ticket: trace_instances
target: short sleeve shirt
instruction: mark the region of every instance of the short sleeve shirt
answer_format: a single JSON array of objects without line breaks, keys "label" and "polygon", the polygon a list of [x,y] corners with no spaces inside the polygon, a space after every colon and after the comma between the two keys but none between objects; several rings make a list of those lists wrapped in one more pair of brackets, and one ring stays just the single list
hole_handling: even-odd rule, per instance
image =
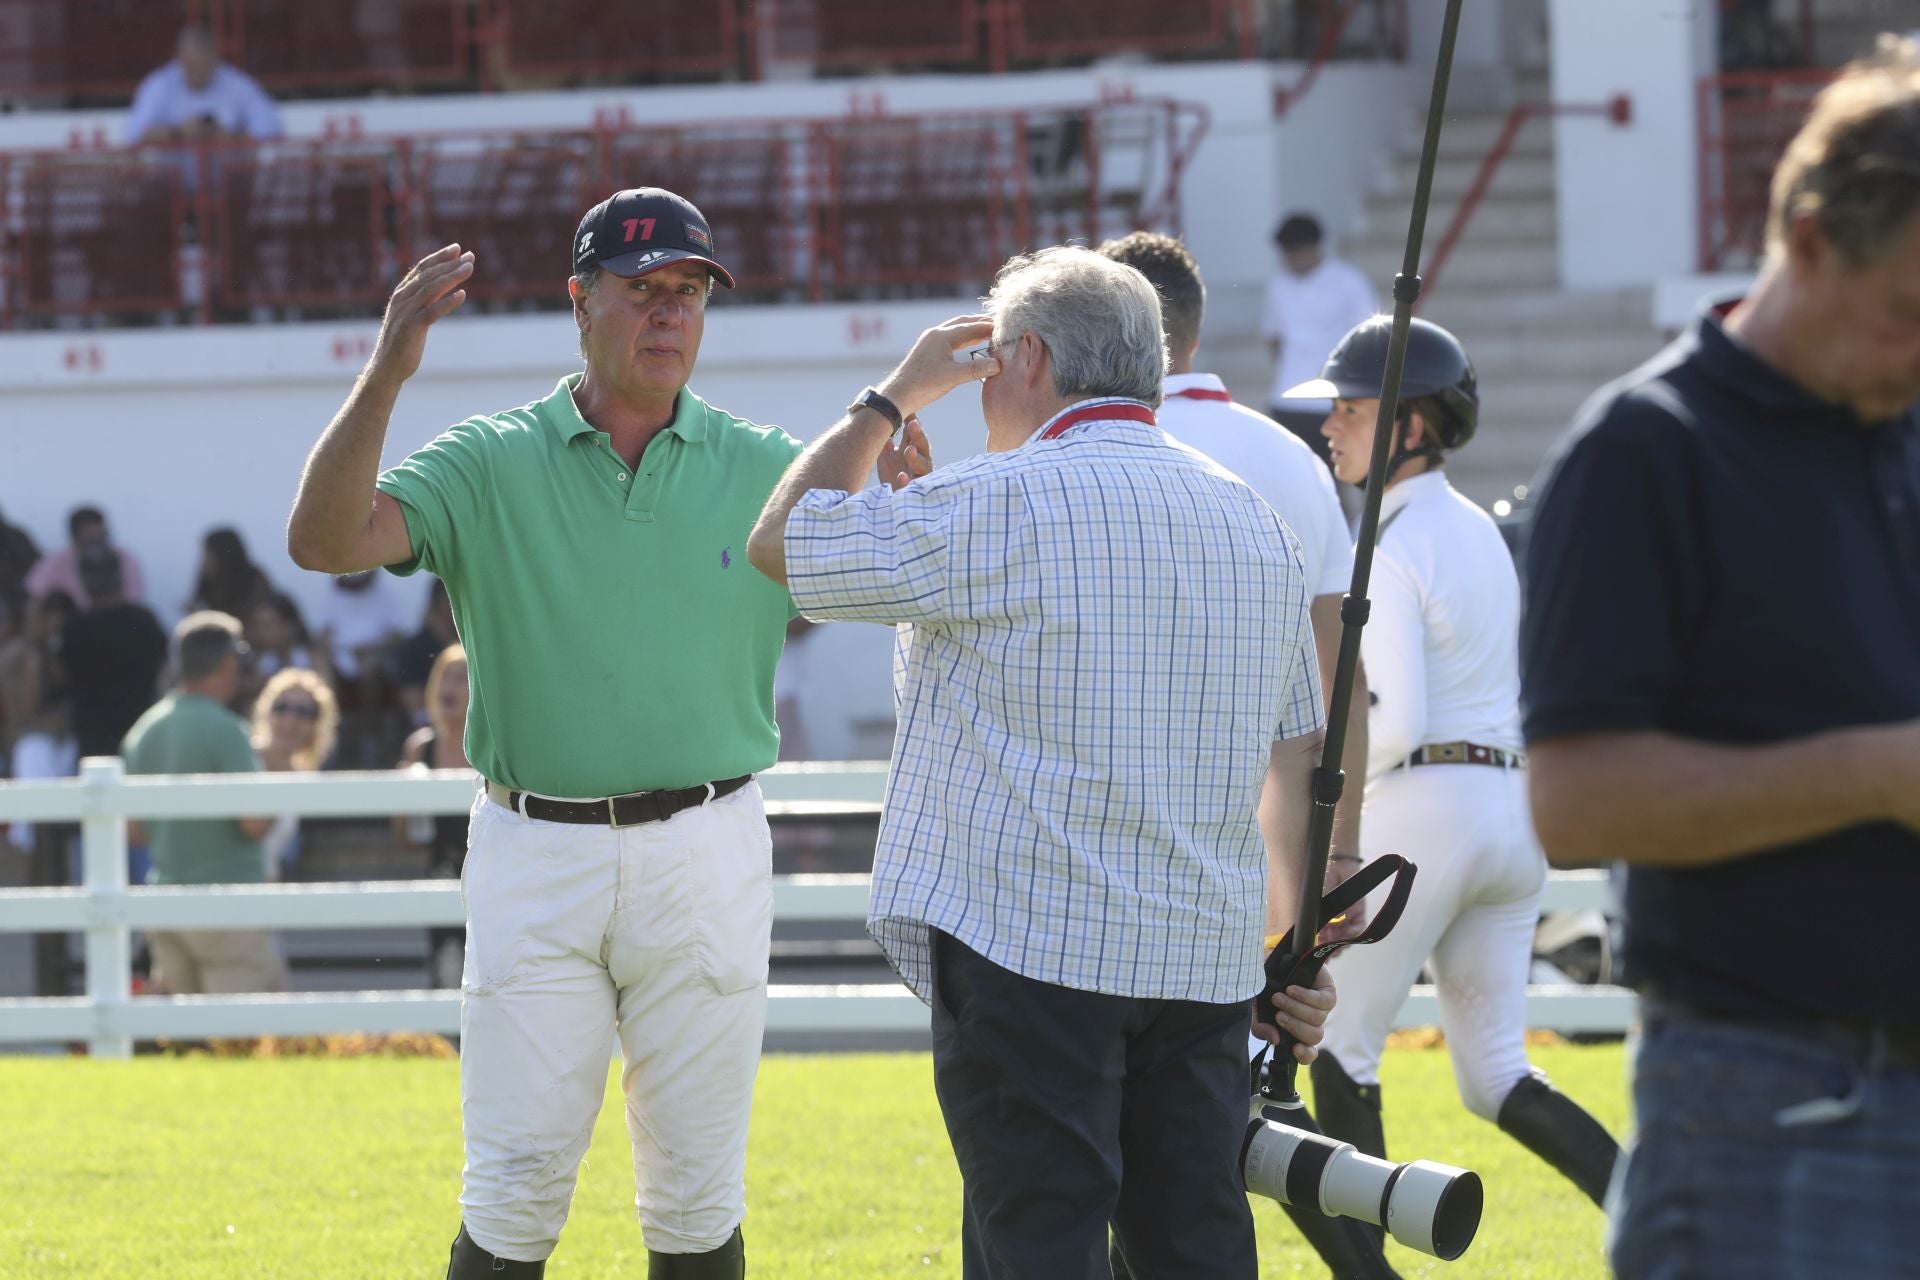
[{"label": "short sleeve shirt", "polygon": [[775,484],[802,446],[782,431],[736,419],[683,389],[671,423],[650,441],[637,468],[629,468],[602,433],[582,419],[571,394],[583,375],[572,374],[542,402],[460,423],[381,476],[378,486],[403,506],[415,560],[389,568],[402,575],[425,567],[445,580],[471,675],[466,750],[476,770],[496,783],[549,796],[587,798],[692,785],[753,772],[773,764],[779,748],[771,688],[786,624],[794,613],[787,591],[753,569],[746,556],[746,540]]},{"label": "short sleeve shirt", "polygon": [[[1706,316],[1658,358],[1595,397],[1549,463],[1530,526],[1522,647],[1523,728],[1530,743],[1571,735],[1652,731],[1723,745],[1767,745],[1839,728],[1920,718],[1920,412],[1870,424],[1795,384]],[[1703,1010],[1728,1016],[1868,1017],[1920,1025],[1920,984],[1913,981],[1911,904],[1920,897],[1920,835],[1890,822],[1864,824],[1703,868],[1629,867],[1627,900],[1629,961],[1638,982]],[[1809,948],[1808,910],[1829,903],[1831,919]]]},{"label": "short sleeve shirt", "polygon": [[[202,774],[258,772],[259,766],[242,719],[203,695],[174,692],[150,708],[128,732],[121,749],[129,774]],[[263,844],[242,834],[236,818],[155,820],[149,823],[154,884],[202,884],[259,883],[267,876]]]},{"label": "short sleeve shirt", "polygon": [[1106,994],[1227,1003],[1260,989],[1266,855],[1254,817],[1273,742],[1317,731],[1323,714],[1298,545],[1269,505],[1223,469],[1144,422],[1093,419],[1058,437],[947,466],[899,491],[809,492],[791,515],[784,543],[793,597],[810,617],[899,623],[898,730],[875,865],[869,928],[911,989],[930,998],[929,929],[943,930],[1002,967],[1038,981]]}]

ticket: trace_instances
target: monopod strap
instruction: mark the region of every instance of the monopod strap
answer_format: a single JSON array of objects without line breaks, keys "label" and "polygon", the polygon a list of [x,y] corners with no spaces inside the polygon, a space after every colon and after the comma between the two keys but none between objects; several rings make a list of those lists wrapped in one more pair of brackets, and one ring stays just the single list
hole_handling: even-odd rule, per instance
[{"label": "monopod strap", "polygon": [[1310,986],[1328,957],[1344,946],[1369,944],[1385,938],[1400,918],[1409,898],[1418,867],[1399,855],[1383,855],[1367,863],[1321,899],[1320,918],[1330,921],[1364,899],[1372,890],[1391,878],[1394,882],[1379,912],[1359,937],[1333,942],[1319,943],[1295,955],[1294,930],[1288,930],[1266,960],[1266,986],[1255,1002],[1255,1019],[1270,1025],[1274,1022],[1271,996],[1291,985]]}]

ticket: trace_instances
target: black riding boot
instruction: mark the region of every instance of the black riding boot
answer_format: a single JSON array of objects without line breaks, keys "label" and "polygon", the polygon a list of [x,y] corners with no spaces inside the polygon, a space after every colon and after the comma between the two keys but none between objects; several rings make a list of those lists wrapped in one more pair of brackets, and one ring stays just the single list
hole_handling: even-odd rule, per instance
[{"label": "black riding boot", "polygon": [[446,1280],[539,1280],[544,1276],[545,1262],[521,1262],[496,1257],[473,1241],[463,1224],[452,1246]]},{"label": "black riding boot", "polygon": [[[1327,1135],[1341,1141],[1351,1143],[1359,1152],[1382,1159],[1386,1157],[1380,1085],[1360,1085],[1352,1080],[1334,1055],[1322,1050],[1308,1069],[1314,1090],[1314,1108]],[[1383,1247],[1385,1228],[1362,1224]]]},{"label": "black riding boot", "polygon": [[701,1254],[666,1254],[649,1250],[648,1280],[742,1280],[745,1274],[744,1242],[741,1231],[737,1226],[729,1240],[717,1249]]},{"label": "black riding boot", "polygon": [[1497,1125],[1561,1173],[1598,1204],[1603,1204],[1609,1181],[1621,1150],[1616,1141],[1591,1115],[1540,1077],[1530,1075],[1517,1083],[1499,1107]]}]

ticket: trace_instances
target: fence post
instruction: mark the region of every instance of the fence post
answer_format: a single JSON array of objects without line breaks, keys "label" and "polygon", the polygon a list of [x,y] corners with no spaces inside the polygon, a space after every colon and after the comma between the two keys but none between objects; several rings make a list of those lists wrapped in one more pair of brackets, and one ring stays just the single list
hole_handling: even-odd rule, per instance
[{"label": "fence post", "polygon": [[96,813],[100,800],[120,788],[125,778],[124,764],[118,757],[90,757],[82,761],[80,775],[88,791],[88,811],[82,822],[82,881],[88,896],[89,920],[86,936],[86,993],[96,1029],[90,1041],[90,1054],[97,1058],[126,1058],[132,1055],[131,1037],[105,1033],[116,1009],[124,1008],[130,999],[131,981],[130,933],[123,921],[122,905],[128,885],[128,853],[127,820],[120,815]]}]

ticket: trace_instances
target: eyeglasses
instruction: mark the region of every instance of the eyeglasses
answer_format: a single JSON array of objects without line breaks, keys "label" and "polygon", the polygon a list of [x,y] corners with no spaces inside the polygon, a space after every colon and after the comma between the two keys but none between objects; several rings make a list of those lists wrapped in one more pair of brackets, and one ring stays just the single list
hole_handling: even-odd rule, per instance
[{"label": "eyeglasses", "polygon": [[977,362],[989,359],[1000,359],[995,355],[996,351],[1015,345],[1019,342],[1020,337],[1014,336],[996,342],[991,341],[971,352],[971,360]]},{"label": "eyeglasses", "polygon": [[320,713],[318,707],[311,704],[278,701],[270,706],[270,713],[277,715],[288,715],[307,720],[318,720]]}]

